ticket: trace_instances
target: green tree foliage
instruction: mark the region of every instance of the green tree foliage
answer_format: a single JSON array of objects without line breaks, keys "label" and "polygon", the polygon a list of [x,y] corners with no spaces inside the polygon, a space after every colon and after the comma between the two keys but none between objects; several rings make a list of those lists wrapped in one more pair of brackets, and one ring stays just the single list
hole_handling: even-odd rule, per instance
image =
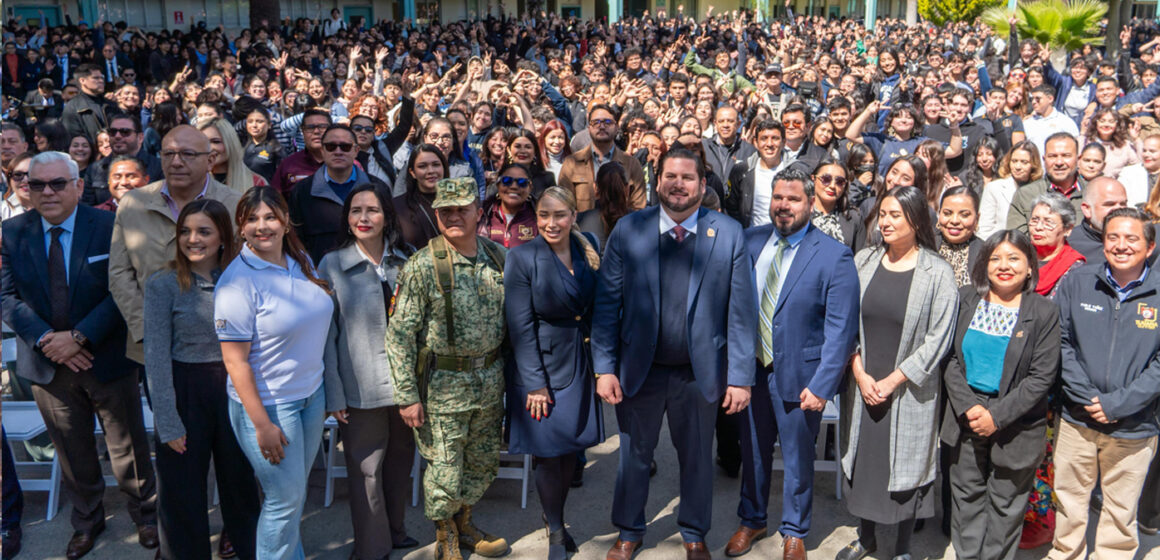
[{"label": "green tree foliage", "polygon": [[937,25],[941,26],[951,23],[967,21],[972,21],[987,9],[1004,4],[1006,0],[917,0],[917,7],[919,15],[925,19]]},{"label": "green tree foliage", "polygon": [[[1100,45],[1107,39],[1099,24],[1108,12],[1108,3],[1098,0],[1039,0],[1019,4],[1015,13],[1017,18],[1016,29],[1020,38],[1031,38],[1054,49],[1068,51],[1081,49],[1085,44]],[[1010,31],[1009,19],[1012,14],[1004,7],[995,7],[985,11],[981,18],[996,34],[1006,37]]]}]

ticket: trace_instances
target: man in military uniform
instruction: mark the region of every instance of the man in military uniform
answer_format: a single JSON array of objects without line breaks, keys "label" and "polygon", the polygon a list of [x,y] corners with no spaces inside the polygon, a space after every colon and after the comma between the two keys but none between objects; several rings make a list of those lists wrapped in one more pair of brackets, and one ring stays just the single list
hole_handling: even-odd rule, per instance
[{"label": "man in military uniform", "polygon": [[503,407],[504,375],[500,347],[504,337],[503,247],[475,234],[481,214],[476,184],[472,178],[441,179],[433,205],[441,233],[406,263],[391,306],[386,345],[396,399],[405,423],[415,429],[417,448],[429,464],[424,478],[425,514],[437,524],[437,559],[460,559],[460,545],[482,556],[495,557],[508,552],[507,541],[480,531],[471,521],[471,506],[479,500],[498,473]]}]

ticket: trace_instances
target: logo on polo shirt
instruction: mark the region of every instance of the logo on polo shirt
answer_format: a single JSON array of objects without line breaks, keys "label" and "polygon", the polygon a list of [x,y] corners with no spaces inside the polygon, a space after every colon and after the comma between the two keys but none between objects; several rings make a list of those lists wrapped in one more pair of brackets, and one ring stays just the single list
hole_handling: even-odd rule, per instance
[{"label": "logo on polo shirt", "polygon": [[215,328],[217,332],[224,332],[226,329],[227,323],[225,319],[216,319],[215,322]]},{"label": "logo on polo shirt", "polygon": [[1145,302],[1139,302],[1137,305],[1137,312],[1141,318],[1135,321],[1137,327],[1143,329],[1156,330],[1157,326],[1157,308],[1148,306]]}]

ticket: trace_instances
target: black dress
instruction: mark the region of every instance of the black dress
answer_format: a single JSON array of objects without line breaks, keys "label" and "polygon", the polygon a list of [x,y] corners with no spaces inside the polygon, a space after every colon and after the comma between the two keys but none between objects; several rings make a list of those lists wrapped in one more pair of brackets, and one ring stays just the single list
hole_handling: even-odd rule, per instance
[{"label": "black dress", "polygon": [[[894,524],[902,521],[933,516],[933,499],[929,484],[917,489],[901,492],[890,492],[888,488],[890,476],[892,396],[878,406],[864,406],[860,420],[860,431],[853,471],[848,478],[844,478],[844,493],[850,513],[862,519],[884,524]],[[864,366],[868,374],[877,381],[884,379],[897,367],[897,357],[914,269],[902,272],[890,271],[880,264],[865,292],[862,302],[862,319],[865,336]]]}]

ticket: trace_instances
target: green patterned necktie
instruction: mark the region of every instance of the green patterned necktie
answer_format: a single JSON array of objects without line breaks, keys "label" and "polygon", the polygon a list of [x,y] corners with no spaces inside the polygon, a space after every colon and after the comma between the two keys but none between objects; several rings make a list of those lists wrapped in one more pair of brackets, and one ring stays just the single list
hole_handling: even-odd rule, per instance
[{"label": "green patterned necktie", "polygon": [[760,357],[764,366],[769,366],[772,362],[773,357],[772,348],[772,318],[774,314],[779,291],[778,286],[783,258],[785,251],[790,245],[784,237],[779,239],[775,256],[769,267],[760,303],[759,323],[761,350]]}]

